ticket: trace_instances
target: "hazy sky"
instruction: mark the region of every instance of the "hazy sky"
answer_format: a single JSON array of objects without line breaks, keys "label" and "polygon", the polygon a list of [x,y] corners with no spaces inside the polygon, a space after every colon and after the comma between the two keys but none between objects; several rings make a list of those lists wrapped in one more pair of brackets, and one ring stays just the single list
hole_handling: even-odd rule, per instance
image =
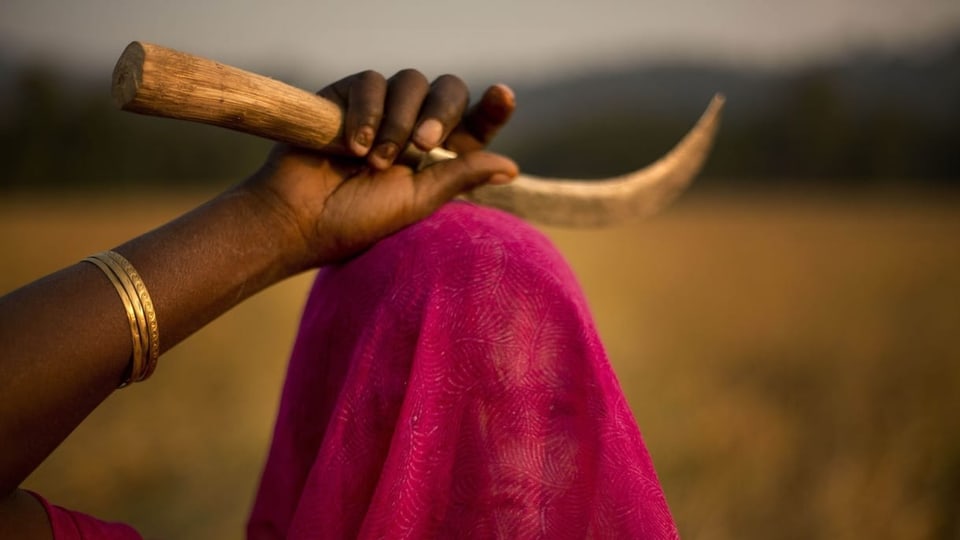
[{"label": "hazy sky", "polygon": [[444,71],[510,79],[526,77],[541,78],[598,66],[677,57],[747,63],[779,64],[832,55],[872,44],[897,49],[947,35],[960,35],[960,0],[471,0],[409,0],[405,2],[320,0],[212,2],[201,0],[0,0],[0,55],[9,58],[41,57],[58,59],[84,71],[108,73],[125,44],[134,39],[154,42],[277,75],[346,74],[370,67],[388,73],[412,65],[434,76]]}]

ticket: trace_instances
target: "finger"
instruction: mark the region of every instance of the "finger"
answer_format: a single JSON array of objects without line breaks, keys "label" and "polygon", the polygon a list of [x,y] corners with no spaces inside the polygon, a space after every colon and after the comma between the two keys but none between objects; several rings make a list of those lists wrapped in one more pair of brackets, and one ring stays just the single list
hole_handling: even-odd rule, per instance
[{"label": "finger", "polygon": [[452,75],[445,75],[438,78],[433,84],[420,112],[420,119],[412,139],[415,144],[422,150],[430,150],[439,145],[460,121],[463,114],[469,102],[469,92],[465,83],[460,79]]},{"label": "finger", "polygon": [[383,170],[391,165],[401,149],[405,147],[412,133],[425,98],[430,90],[429,82],[423,74],[416,70],[408,69],[399,72],[388,81],[385,109],[379,128],[374,146],[368,158],[372,167]]},{"label": "finger", "polygon": [[518,167],[512,160],[494,153],[484,152],[471,152],[450,160],[439,162],[421,171],[413,177],[417,192],[416,199],[418,208],[424,216],[457,195],[484,183],[506,183],[518,175]]},{"label": "finger", "polygon": [[447,147],[456,152],[461,153],[473,151],[485,147],[508,121],[516,107],[515,95],[509,87],[503,84],[497,84],[487,89],[478,103],[471,108],[460,123],[447,139]]},{"label": "finger", "polygon": [[383,76],[376,71],[368,70],[345,78],[320,91],[320,95],[329,98],[341,105],[345,109],[343,138],[348,149],[358,156],[366,156],[373,144],[383,115],[387,84]]}]

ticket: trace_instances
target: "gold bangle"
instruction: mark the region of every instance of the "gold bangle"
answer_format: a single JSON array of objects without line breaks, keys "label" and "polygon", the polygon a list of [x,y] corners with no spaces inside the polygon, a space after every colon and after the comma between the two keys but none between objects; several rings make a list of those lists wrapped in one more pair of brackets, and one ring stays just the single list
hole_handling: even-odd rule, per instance
[{"label": "gold bangle", "polygon": [[137,369],[137,365],[143,356],[139,329],[135,313],[135,309],[123,285],[107,265],[94,255],[86,258],[81,261],[91,263],[98,267],[114,286],[123,304],[130,328],[132,345],[133,350],[131,355],[130,362],[125,379],[118,387],[123,388],[132,382],[134,376]]},{"label": "gold bangle", "polygon": [[149,346],[144,355],[146,362],[140,380],[144,380],[150,377],[156,368],[158,361],[160,350],[158,322],[152,300],[140,275],[129,261],[118,253],[110,251],[104,253],[120,266],[132,283],[141,304],[145,318],[145,331],[143,337],[149,340]]},{"label": "gold bangle", "polygon": [[145,284],[131,263],[116,252],[106,251],[87,257],[84,261],[96,264],[107,276],[114,285],[123,302],[131,330],[133,349],[128,377],[121,387],[133,382],[139,382],[147,379],[155,370],[160,352],[158,323],[153,304]]},{"label": "gold bangle", "polygon": [[141,300],[133,282],[125,270],[110,256],[108,251],[94,255],[109,267],[123,286],[134,308],[135,318],[140,341],[142,348],[140,357],[135,357],[132,363],[131,376],[132,382],[139,382],[144,378],[143,374],[147,366],[150,346],[146,318]]}]

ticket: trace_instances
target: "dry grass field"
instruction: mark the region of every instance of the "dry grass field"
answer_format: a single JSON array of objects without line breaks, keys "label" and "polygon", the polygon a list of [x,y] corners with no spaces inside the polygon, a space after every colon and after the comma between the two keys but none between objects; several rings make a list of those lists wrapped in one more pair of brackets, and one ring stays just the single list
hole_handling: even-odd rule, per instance
[{"label": "dry grass field", "polygon": [[[775,196],[704,196],[688,199],[652,222],[604,231],[548,231],[580,277],[611,356],[655,460],[684,539],[804,538],[875,539],[960,538],[960,199],[910,196],[862,197],[794,194]],[[310,276],[301,276],[255,297],[164,356],[152,381],[115,394],[29,479],[27,486],[66,506],[136,525],[148,538],[195,539],[240,537],[269,438],[286,359]],[[128,198],[12,198],[0,202],[0,293],[114,244],[188,209],[203,196],[135,194]]]}]

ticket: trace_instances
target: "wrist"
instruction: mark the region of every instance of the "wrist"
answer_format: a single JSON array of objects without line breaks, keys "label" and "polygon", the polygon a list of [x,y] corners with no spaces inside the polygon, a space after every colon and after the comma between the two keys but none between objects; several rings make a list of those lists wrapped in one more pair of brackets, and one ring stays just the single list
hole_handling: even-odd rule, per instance
[{"label": "wrist", "polygon": [[250,226],[256,226],[259,230],[256,236],[264,246],[270,246],[272,265],[276,273],[276,281],[280,280],[310,269],[316,265],[300,222],[296,217],[290,206],[274,191],[258,183],[247,182],[230,190],[221,197],[236,199],[236,204],[241,204],[254,219]]}]

